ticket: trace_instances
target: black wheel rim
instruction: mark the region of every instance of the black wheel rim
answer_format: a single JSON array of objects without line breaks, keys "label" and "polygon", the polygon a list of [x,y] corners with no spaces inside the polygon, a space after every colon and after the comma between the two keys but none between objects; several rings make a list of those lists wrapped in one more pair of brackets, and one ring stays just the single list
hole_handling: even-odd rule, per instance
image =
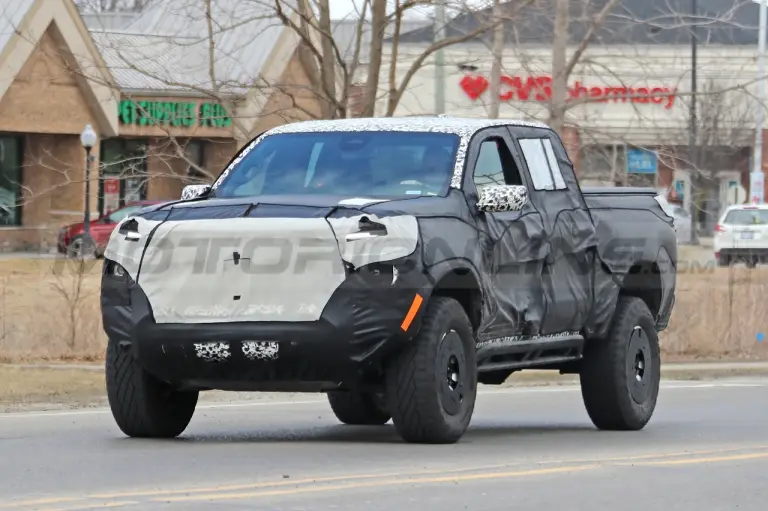
[{"label": "black wheel rim", "polygon": [[467,367],[461,338],[456,331],[452,330],[445,334],[440,344],[436,370],[438,380],[440,400],[444,411],[450,415],[456,415],[460,413],[464,402],[464,395],[466,391]]},{"label": "black wheel rim", "polygon": [[629,391],[632,398],[637,404],[644,404],[649,397],[652,391],[653,380],[652,375],[654,371],[649,339],[645,331],[639,327],[635,327],[632,332],[629,343],[626,362]]}]

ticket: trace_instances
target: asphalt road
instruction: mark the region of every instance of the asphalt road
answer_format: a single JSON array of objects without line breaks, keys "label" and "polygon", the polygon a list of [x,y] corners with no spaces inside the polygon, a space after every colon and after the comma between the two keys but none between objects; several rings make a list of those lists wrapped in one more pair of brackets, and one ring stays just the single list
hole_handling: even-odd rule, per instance
[{"label": "asphalt road", "polygon": [[321,395],[201,405],[184,437],[169,441],[128,440],[116,428],[108,411],[94,410],[0,415],[0,510],[65,510],[110,508],[144,510],[252,509],[287,510],[529,510],[713,511],[717,510],[762,511],[768,509],[768,380],[664,383],[656,415],[644,431],[623,433],[595,431],[583,408],[577,387],[559,387],[488,390],[480,396],[470,430],[458,445],[422,446],[401,443],[391,427],[354,427],[339,425]]}]

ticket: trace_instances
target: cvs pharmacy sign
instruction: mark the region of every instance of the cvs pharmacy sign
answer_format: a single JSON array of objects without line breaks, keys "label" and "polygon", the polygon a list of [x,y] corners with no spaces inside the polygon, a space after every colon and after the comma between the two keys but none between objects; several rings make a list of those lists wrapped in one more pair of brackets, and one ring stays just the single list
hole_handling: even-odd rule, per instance
[{"label": "cvs pharmacy sign", "polygon": [[[630,87],[623,85],[610,86],[602,85],[586,85],[577,80],[573,85],[568,87],[567,100],[580,100],[586,102],[614,102],[648,104],[658,105],[668,110],[674,106],[677,88],[640,86],[636,87]],[[500,99],[504,101],[535,101],[544,102],[552,99],[552,77],[545,75],[539,76],[501,76]],[[482,96],[489,87],[489,81],[482,75],[465,75],[460,82],[460,86],[471,100],[476,100]]]}]

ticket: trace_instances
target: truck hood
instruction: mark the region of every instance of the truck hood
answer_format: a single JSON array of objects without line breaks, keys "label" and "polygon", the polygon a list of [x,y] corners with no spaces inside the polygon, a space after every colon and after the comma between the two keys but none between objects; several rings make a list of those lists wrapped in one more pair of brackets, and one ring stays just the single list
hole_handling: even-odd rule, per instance
[{"label": "truck hood", "polygon": [[419,233],[415,216],[395,211],[364,212],[365,206],[382,202],[365,198],[333,200],[329,197],[273,200],[262,196],[258,201],[220,199],[169,204],[124,220],[113,231],[104,255],[122,266],[146,294],[157,323],[194,323],[260,321],[315,321],[336,289],[343,283],[349,270],[373,263],[381,263],[408,256],[416,250]]}]

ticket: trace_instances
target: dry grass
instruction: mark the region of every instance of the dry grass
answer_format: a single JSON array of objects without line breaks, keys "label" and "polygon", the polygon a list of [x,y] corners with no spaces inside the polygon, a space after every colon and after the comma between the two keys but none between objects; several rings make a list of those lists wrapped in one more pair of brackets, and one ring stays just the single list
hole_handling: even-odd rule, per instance
[{"label": "dry grass", "polygon": [[106,340],[101,325],[99,296],[101,261],[29,259],[0,260],[0,362],[27,360],[74,360],[85,361],[102,359]]},{"label": "dry grass", "polygon": [[768,269],[718,268],[710,271],[683,273],[678,276],[677,300],[668,330],[662,334],[665,354],[671,359],[709,358],[714,359],[768,359],[768,341],[757,342],[758,332],[768,333],[768,316],[766,309],[768,302]]},{"label": "dry grass", "polygon": [[[30,258],[0,260],[0,362],[43,360],[92,361],[103,359],[106,339],[101,324],[98,294],[102,261],[88,261],[83,267],[79,262]],[[768,340],[758,344],[755,337],[758,332],[768,332],[768,315],[765,311],[768,300],[768,269],[749,270],[744,268],[721,269],[705,263],[683,265],[678,278],[677,302],[668,330],[662,334],[665,360],[718,359],[768,359]],[[681,249],[680,260],[690,260]]]},{"label": "dry grass", "polygon": [[51,369],[23,368],[0,365],[0,409],[7,409],[36,403],[63,404],[70,406],[103,404],[105,393],[105,385],[103,372],[97,371],[74,369]]}]

